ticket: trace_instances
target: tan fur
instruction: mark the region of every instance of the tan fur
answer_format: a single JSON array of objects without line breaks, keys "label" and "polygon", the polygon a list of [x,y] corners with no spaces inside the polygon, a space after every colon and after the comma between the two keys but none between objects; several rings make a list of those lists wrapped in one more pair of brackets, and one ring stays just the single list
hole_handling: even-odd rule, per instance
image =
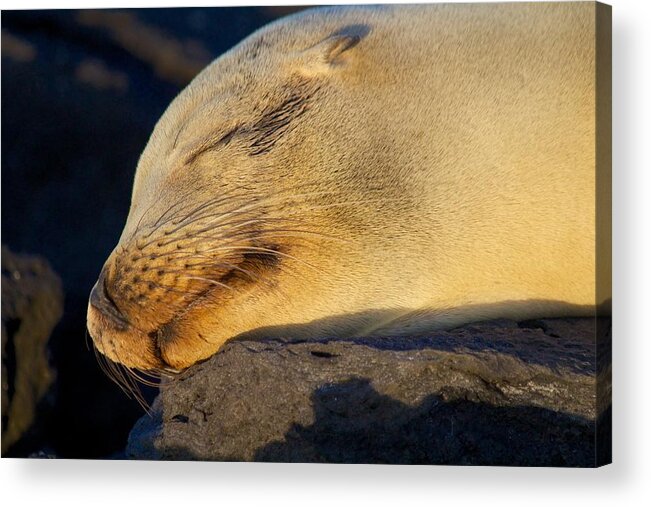
[{"label": "tan fur", "polygon": [[496,317],[522,318],[585,314],[595,303],[595,175],[594,4],[590,3],[398,6],[315,9],[281,20],[260,30],[211,64],[174,100],[157,125],[138,164],[129,216],[121,240],[105,266],[106,289],[128,324],[117,328],[97,307],[89,304],[88,325],[97,348],[109,357],[130,367],[181,369],[213,354],[230,338],[245,335],[343,336],[365,334],[404,334]]}]

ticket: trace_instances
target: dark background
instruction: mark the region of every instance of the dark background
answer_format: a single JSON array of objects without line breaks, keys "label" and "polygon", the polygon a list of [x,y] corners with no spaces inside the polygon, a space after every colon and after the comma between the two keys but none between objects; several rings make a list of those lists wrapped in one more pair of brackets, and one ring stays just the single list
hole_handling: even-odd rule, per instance
[{"label": "dark background", "polygon": [[[50,361],[57,374],[57,381],[37,414],[35,429],[12,448],[7,455],[24,456],[40,451],[60,457],[119,457],[133,423],[144,413],[142,408],[123,394],[101,371],[85,341],[85,321],[88,295],[105,260],[117,242],[128,212],[132,181],[138,158],[158,118],[178,92],[210,61],[271,20],[299,9],[295,7],[269,7],[261,8],[207,8],[114,10],[2,11],[2,243],[15,252],[45,256],[64,283],[65,311],[50,340]],[[144,394],[150,401],[156,393],[151,390]]]}]

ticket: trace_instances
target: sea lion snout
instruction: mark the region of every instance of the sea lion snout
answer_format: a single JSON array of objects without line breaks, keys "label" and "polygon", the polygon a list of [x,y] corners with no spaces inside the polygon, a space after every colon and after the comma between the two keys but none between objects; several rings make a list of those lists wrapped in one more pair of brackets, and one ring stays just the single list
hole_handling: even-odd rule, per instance
[{"label": "sea lion snout", "polygon": [[179,326],[184,329],[183,340],[190,341],[196,339],[203,342],[197,330],[183,327],[186,314],[192,309],[214,304],[214,300],[227,296],[234,284],[246,282],[237,278],[237,274],[247,272],[254,276],[253,267],[247,264],[239,265],[241,255],[236,251],[230,256],[226,253],[216,257],[197,253],[189,247],[189,241],[185,235],[179,240],[178,234],[167,235],[162,228],[154,234],[143,228],[118,244],[104,265],[90,294],[87,314],[88,330],[96,349],[113,362],[141,370],[172,369],[179,370],[191,363],[183,358],[183,354],[176,351],[179,346],[176,337],[169,336],[171,331]]},{"label": "sea lion snout", "polygon": [[139,328],[139,322],[135,319],[129,317],[133,313],[128,313],[129,307],[124,307],[123,296],[118,284],[113,281],[104,267],[90,294],[87,317],[88,331],[97,350],[112,362],[122,364],[128,368],[156,369],[163,368],[167,366],[161,356],[154,335]]},{"label": "sea lion snout", "polygon": [[[124,269],[125,256],[131,260],[132,254],[128,248],[118,248],[111,255],[102,269],[89,297],[87,319],[89,333],[97,350],[112,361],[122,364],[130,368],[153,369],[166,367],[156,340],[156,329],[167,320],[175,309],[169,304],[163,309],[155,301],[144,297],[150,283],[157,283],[149,280],[157,280],[156,273],[150,274],[149,266],[144,272],[140,267],[136,275],[131,268]],[[146,314],[146,320],[142,318]]]},{"label": "sea lion snout", "polygon": [[126,317],[122,312],[113,298],[107,286],[107,277],[106,268],[104,268],[101,273],[97,282],[91,291],[89,303],[107,319],[112,324],[118,329],[125,330],[128,326],[128,321]]}]

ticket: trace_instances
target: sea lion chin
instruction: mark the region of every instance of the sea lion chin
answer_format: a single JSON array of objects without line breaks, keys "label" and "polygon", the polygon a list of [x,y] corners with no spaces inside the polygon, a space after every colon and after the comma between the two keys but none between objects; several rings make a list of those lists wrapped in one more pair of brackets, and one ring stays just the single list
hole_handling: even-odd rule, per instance
[{"label": "sea lion chin", "polygon": [[323,8],[307,11],[278,21],[258,31],[211,64],[174,100],[157,124],[138,164],[129,214],[123,233],[90,295],[87,326],[99,353],[129,368],[148,371],[181,370],[216,353],[225,342],[237,336],[308,336],[404,335],[497,317],[514,318],[587,314],[595,303],[595,151],[594,28],[592,4],[494,4]]}]

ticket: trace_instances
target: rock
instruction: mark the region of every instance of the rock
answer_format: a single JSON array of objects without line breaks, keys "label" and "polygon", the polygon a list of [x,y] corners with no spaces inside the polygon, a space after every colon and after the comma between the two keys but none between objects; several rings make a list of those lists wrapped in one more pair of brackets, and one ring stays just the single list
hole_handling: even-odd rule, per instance
[{"label": "rock", "polygon": [[141,418],[130,433],[126,456],[139,459],[369,463],[414,463],[488,465],[595,466],[597,415],[595,319],[552,319],[519,323],[504,321],[481,323],[420,337],[301,341],[232,341],[221,352],[163,385],[150,414]]},{"label": "rock", "polygon": [[16,255],[3,246],[2,251],[2,452],[3,456],[28,431],[35,421],[38,406],[54,381],[55,374],[48,361],[48,341],[54,327],[61,317],[63,310],[63,293],[60,279],[51,269],[45,260],[37,256]]},{"label": "rock", "polygon": [[32,453],[27,457],[34,459],[56,459],[59,457],[50,449],[43,449]]}]

